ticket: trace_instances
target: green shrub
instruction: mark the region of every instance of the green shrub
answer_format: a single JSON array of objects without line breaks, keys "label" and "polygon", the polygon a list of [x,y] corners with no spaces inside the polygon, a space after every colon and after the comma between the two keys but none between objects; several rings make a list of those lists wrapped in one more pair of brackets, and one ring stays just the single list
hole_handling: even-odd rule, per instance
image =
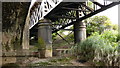
[{"label": "green shrub", "polygon": [[[106,53],[110,53],[114,50],[113,49],[110,44],[111,43],[107,42],[104,38],[101,38],[98,34],[97,36],[93,36],[89,37],[84,41],[78,44],[78,53],[81,57],[79,57],[83,60],[93,60],[95,55],[99,52],[100,54],[101,52],[103,56],[106,56]],[[81,55],[82,55],[83,56],[81,56]]]},{"label": "green shrub", "polygon": [[44,41],[42,37],[39,37],[38,40],[38,45],[37,45],[40,50],[42,49],[46,49],[45,41]]},{"label": "green shrub", "polygon": [[120,63],[120,59],[119,61],[120,57],[120,51],[119,53],[120,44],[119,47],[117,43],[116,45],[117,47],[116,48],[112,47],[111,43],[102,37],[100,36],[102,35],[93,35],[95,36],[91,36],[89,37],[85,40],[78,44],[77,45],[76,47],[75,45],[75,52],[77,52],[77,54],[80,60],[84,60],[87,61],[91,60],[97,65],[104,65],[111,66],[114,65],[112,66],[119,65]]},{"label": "green shrub", "polygon": [[119,53],[120,53],[120,42],[119,40],[118,45],[116,48]]},{"label": "green shrub", "polygon": [[109,40],[109,42],[117,42],[118,36],[118,31],[111,30],[113,31],[105,31],[102,35],[101,33],[101,37],[102,37],[107,40]]},{"label": "green shrub", "polygon": [[116,48],[118,45],[118,39],[119,41],[118,37],[119,39],[118,31],[111,30],[113,31],[105,31],[102,35],[101,33],[101,37],[110,42],[112,47]]},{"label": "green shrub", "polygon": [[120,34],[118,34],[117,39],[117,41],[120,41]]}]

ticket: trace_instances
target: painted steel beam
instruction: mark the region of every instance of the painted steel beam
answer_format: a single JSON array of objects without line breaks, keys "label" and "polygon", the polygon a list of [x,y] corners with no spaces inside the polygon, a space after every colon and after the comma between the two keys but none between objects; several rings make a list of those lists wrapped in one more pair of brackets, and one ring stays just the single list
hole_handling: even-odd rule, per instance
[{"label": "painted steel beam", "polygon": [[54,33],[69,26],[73,24],[77,21],[81,21],[90,17],[96,14],[101,12],[114,6],[120,4],[120,0],[119,2],[114,2],[99,9],[91,13],[84,16],[80,18],[75,21],[73,21],[70,23],[61,27],[62,28],[57,29],[52,31],[52,33]]}]

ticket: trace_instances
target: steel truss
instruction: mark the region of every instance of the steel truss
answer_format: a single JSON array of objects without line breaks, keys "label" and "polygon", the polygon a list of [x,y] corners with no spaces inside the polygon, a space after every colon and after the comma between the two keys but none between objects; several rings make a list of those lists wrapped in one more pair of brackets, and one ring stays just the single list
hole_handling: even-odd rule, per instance
[{"label": "steel truss", "polygon": [[[91,0],[91,4],[90,6],[89,3],[90,1],[82,2],[62,2],[62,0],[58,1],[60,0],[57,0],[54,2],[47,0],[42,0],[45,1],[40,3],[38,2],[37,1],[31,9],[30,12],[30,29],[34,26],[40,21],[38,20],[42,20],[43,18],[50,19],[52,22],[52,33],[54,33],[62,29],[66,30],[70,30],[69,29],[65,29],[65,28],[74,24],[75,22],[84,20],[94,15],[103,11],[116,5],[120,4],[120,1],[116,2],[106,3],[108,2],[104,0],[104,3],[102,4],[96,1],[96,2],[94,1],[93,3]],[[76,16],[77,14],[78,11],[78,16]],[[52,5],[53,4],[55,5]]]}]

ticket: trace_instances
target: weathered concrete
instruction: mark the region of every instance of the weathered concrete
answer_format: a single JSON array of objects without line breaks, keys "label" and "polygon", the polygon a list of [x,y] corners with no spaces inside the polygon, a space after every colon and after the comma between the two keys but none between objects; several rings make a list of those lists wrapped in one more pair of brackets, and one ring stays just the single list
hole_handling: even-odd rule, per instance
[{"label": "weathered concrete", "polygon": [[27,50],[25,49],[29,50],[29,19],[30,21],[29,16],[31,14],[28,14],[26,20],[25,24],[26,22],[23,32],[23,36],[22,45],[22,49],[23,49]]},{"label": "weathered concrete", "polygon": [[41,24],[39,24],[38,31],[38,39],[39,37],[43,38],[43,39],[45,42],[46,46],[46,50],[45,57],[52,57],[52,30],[50,24],[51,26],[51,22],[48,20],[46,19],[45,18]]},{"label": "weathered concrete", "polygon": [[78,43],[85,39],[86,39],[86,27],[85,23],[81,22],[76,22],[74,25],[74,43]]},{"label": "weathered concrete", "polygon": [[[82,40],[86,39],[86,26],[84,22],[80,21],[77,20],[74,24],[74,43],[77,44],[75,43],[80,43]],[[82,16],[84,15],[78,11],[76,11],[76,16],[78,19],[81,15]]]}]

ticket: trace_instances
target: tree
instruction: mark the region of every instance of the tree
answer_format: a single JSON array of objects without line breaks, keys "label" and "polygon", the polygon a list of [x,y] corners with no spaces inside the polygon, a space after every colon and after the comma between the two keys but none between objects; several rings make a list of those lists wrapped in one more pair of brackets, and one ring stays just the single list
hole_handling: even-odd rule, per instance
[{"label": "tree", "polygon": [[100,34],[106,30],[111,30],[112,29],[112,25],[110,19],[108,17],[104,16],[96,16],[89,18],[83,21],[87,23],[86,25],[87,33],[86,31],[88,37],[89,36],[93,33],[96,32],[98,32]]},{"label": "tree", "polygon": [[27,14],[30,3],[24,2],[25,3],[21,2],[4,2],[2,5],[3,10],[1,11],[3,12],[2,19],[2,29],[3,35],[2,33],[3,37],[2,35],[3,42],[2,40],[3,48],[6,44],[9,49],[10,50],[17,49],[19,46],[21,48],[22,41],[23,31],[25,23],[25,21]]}]

